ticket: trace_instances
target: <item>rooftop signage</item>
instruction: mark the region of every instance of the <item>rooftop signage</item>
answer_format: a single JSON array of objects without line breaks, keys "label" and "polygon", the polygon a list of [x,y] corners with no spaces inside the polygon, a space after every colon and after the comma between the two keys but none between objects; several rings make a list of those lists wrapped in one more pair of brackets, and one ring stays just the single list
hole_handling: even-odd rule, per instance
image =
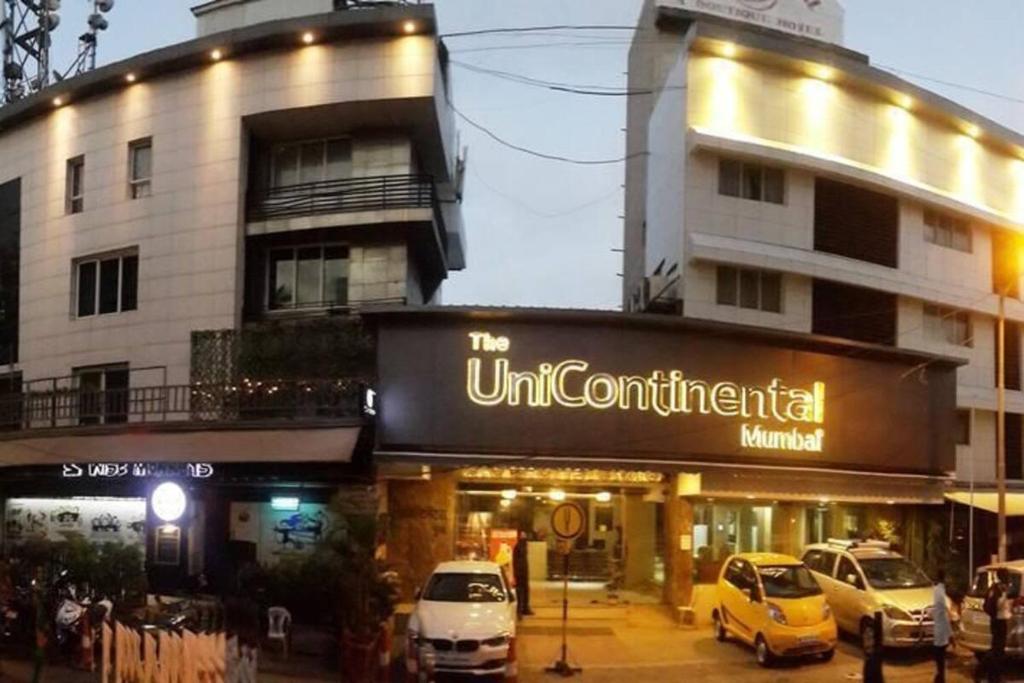
[{"label": "rooftop signage", "polygon": [[839,45],[843,43],[844,10],[836,0],[656,0],[659,7],[682,9],[745,23]]},{"label": "rooftop signage", "polygon": [[509,313],[490,319],[455,313],[419,313],[384,315],[378,323],[378,451],[470,456],[523,455],[543,462],[509,462],[513,465],[545,467],[558,460],[571,467],[589,467],[596,461],[631,463],[703,462],[784,465],[942,475],[954,467],[955,368],[950,362],[923,362],[916,357],[798,340],[726,326],[702,326],[653,317],[570,313],[536,315]]}]

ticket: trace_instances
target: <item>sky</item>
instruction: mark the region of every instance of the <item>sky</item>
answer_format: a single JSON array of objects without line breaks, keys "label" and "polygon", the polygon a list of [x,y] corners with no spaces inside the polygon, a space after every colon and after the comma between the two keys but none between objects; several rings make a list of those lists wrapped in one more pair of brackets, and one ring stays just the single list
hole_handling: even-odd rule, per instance
[{"label": "sky", "polygon": [[[467,233],[467,269],[451,275],[443,290],[443,303],[618,309],[621,303],[622,237],[624,165],[581,166],[535,158],[501,145],[480,131],[460,121],[460,144],[469,150],[463,209]],[[549,81],[624,88],[629,30],[563,30],[534,35],[499,34],[445,39],[451,52],[455,104],[461,113],[507,141],[545,153],[580,159],[615,159],[624,155],[625,98],[569,94],[512,82],[470,69],[499,70]],[[873,63],[973,109],[1015,130],[1024,131],[1024,63],[1024,3],[1019,0],[846,0],[846,47],[868,54]],[[634,25],[639,11],[640,0],[436,0],[441,33],[512,27],[566,25]],[[99,48],[99,63],[106,63],[194,37],[193,0],[118,0]],[[55,37],[55,67],[69,63],[93,0],[63,0],[61,30]],[[927,77],[1004,96],[993,97],[920,77]]]}]

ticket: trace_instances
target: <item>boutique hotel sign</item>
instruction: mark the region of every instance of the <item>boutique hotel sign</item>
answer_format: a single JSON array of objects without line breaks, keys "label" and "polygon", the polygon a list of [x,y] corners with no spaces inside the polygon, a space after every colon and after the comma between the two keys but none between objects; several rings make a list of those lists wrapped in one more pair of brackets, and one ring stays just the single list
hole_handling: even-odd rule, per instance
[{"label": "boutique hotel sign", "polygon": [[456,457],[467,463],[503,463],[530,467],[607,467],[638,470],[653,464],[702,462],[808,466],[932,473],[952,470],[955,457],[955,362],[892,349],[870,348],[805,336],[666,317],[590,312],[442,309],[370,312],[364,315],[377,329],[377,413],[375,417],[378,453]]},{"label": "boutique hotel sign", "polygon": [[837,0],[658,0],[658,6],[686,10],[750,24],[838,45],[843,43],[844,10]]},{"label": "boutique hotel sign", "polygon": [[611,410],[652,412],[667,420],[677,416],[708,415],[739,419],[738,437],[742,448],[819,452],[824,449],[826,384],[818,380],[807,387],[788,387],[781,378],[772,378],[766,385],[750,386],[728,381],[709,381],[688,376],[682,369],[654,370],[645,375],[618,375],[596,371],[589,362],[577,359],[543,362],[530,369],[513,368],[505,353],[511,350],[511,338],[482,331],[468,333],[469,355],[466,364],[466,396],[474,404],[485,407],[503,406],[531,410],[559,407],[577,410]]}]

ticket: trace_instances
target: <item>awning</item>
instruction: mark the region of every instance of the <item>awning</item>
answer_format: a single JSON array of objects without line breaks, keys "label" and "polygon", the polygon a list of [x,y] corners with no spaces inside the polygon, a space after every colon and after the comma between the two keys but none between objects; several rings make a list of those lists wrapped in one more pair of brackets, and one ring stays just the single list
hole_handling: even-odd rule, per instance
[{"label": "awning", "polygon": [[849,472],[836,472],[760,469],[735,469],[707,468],[702,471],[700,497],[794,501],[826,503],[893,504],[943,504],[947,480],[940,477]]},{"label": "awning", "polygon": [[[973,493],[973,507],[993,513],[998,513],[998,497],[996,492],[986,490]],[[1006,515],[1011,516],[1024,516],[1024,492],[1006,492]],[[968,491],[957,490],[946,494],[947,499],[969,506],[972,504],[972,494]]]},{"label": "awning", "polygon": [[248,429],[225,429],[149,431],[117,431],[95,434],[54,435],[0,440],[0,467],[74,463],[162,462],[169,463],[205,462],[213,463],[284,462],[350,462],[360,431],[358,426],[322,428]]}]

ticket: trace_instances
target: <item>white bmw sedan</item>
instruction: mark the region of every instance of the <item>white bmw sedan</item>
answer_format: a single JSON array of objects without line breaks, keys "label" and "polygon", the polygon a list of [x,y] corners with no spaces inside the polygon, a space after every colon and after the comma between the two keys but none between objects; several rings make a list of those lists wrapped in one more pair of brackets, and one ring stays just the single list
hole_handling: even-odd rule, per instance
[{"label": "white bmw sedan", "polygon": [[515,649],[516,610],[514,593],[499,565],[491,562],[469,561],[442,562],[435,570],[418,596],[418,601],[409,621],[406,645],[406,667],[413,680],[427,667],[435,672],[514,679],[517,675]]}]

